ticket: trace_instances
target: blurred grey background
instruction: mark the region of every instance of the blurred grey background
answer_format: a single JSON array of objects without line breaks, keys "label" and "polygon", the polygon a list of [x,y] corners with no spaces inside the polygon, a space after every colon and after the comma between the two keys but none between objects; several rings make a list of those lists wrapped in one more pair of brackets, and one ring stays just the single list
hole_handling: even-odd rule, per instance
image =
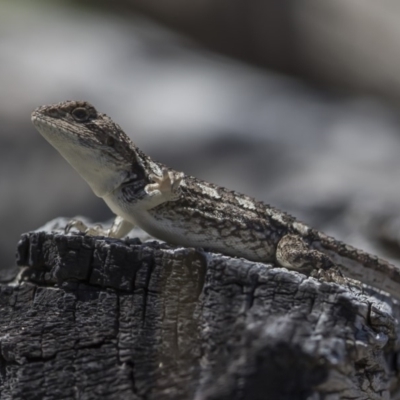
[{"label": "blurred grey background", "polygon": [[30,122],[30,113],[37,106],[70,99],[88,100],[119,123],[141,149],[154,158],[179,170],[256,197],[261,200],[286,209],[312,225],[351,243],[390,259],[398,257],[400,142],[399,102],[400,98],[400,3],[395,0],[328,0],[208,1],[156,0],[70,1],[0,0],[0,242],[1,266],[5,269],[14,265],[14,252],[21,233],[35,229],[57,216],[85,215],[96,221],[105,221],[113,216],[101,199],[96,198],[82,179],[34,129]]}]

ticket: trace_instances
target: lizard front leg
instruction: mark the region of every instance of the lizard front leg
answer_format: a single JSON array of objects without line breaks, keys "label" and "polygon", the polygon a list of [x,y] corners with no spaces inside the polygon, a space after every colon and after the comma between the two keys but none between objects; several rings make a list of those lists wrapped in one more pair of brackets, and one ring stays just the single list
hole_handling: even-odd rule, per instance
[{"label": "lizard front leg", "polygon": [[114,238],[121,238],[125,236],[129,231],[133,229],[134,225],[121,217],[117,216],[114,220],[113,223],[109,229],[105,229],[99,224],[94,225],[93,227],[89,227],[80,220],[71,220],[65,228],[65,232],[67,233],[73,228],[88,235],[93,236],[102,236]]},{"label": "lizard front leg", "polygon": [[[136,203],[136,212],[145,212],[168,201],[174,201],[178,199],[180,195],[180,191],[179,187],[184,175],[183,173],[174,172],[164,168],[161,177],[153,174],[148,177],[152,182],[144,187],[145,196]],[[88,235],[95,236],[103,236],[115,238],[121,238],[127,234],[135,225],[120,216],[117,216],[114,221],[110,229],[104,229],[99,224],[92,227],[89,227],[79,220],[73,220],[68,223],[65,229],[66,233],[67,233],[73,228]]]},{"label": "lizard front leg", "polygon": [[151,209],[168,201],[174,201],[178,199],[180,195],[180,191],[179,187],[184,176],[184,174],[182,173],[171,171],[165,168],[162,171],[162,177],[152,174],[149,177],[149,179],[154,182],[145,186],[144,190],[147,194],[147,198],[145,202],[145,209],[147,210]]}]

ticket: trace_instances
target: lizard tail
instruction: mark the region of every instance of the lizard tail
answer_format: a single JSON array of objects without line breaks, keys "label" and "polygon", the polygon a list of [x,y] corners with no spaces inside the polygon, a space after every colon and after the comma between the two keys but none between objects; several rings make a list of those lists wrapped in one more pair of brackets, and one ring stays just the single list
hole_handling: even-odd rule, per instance
[{"label": "lizard tail", "polygon": [[355,279],[389,293],[399,299],[400,297],[400,269],[394,265],[385,260],[337,240],[321,232],[314,231],[312,236],[314,236],[313,247],[321,251],[329,256],[335,264],[339,266],[346,276]]}]

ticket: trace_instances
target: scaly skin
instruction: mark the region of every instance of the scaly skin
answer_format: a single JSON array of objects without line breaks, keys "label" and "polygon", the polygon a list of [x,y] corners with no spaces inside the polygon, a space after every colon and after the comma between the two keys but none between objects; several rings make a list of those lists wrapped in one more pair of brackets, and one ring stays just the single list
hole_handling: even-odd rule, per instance
[{"label": "scaly skin", "polygon": [[38,130],[83,177],[97,196],[102,197],[110,208],[117,216],[112,228],[106,232],[95,229],[87,229],[78,221],[72,225],[91,234],[106,234],[113,237],[123,237],[135,224],[155,237],[170,243],[192,247],[203,247],[232,256],[243,257],[253,261],[274,262],[281,266],[305,272],[313,270],[337,271],[337,267],[349,277],[378,288],[400,298],[400,274],[396,267],[379,258],[345,244],[303,224],[291,216],[268,205],[246,196],[173,170],[152,160],[136,147],[120,127],[104,114],[99,113],[89,102],[68,101],[54,105],[42,106],[32,113],[32,122]]}]

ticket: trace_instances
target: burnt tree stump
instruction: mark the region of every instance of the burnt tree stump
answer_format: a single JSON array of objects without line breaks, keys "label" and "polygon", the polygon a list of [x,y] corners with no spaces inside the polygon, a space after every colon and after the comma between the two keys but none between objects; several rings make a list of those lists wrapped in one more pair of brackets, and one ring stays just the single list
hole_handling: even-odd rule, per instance
[{"label": "burnt tree stump", "polygon": [[395,398],[398,385],[397,365],[399,304],[391,298],[372,289],[326,283],[286,269],[186,248],[177,248],[155,242],[142,243],[137,239],[120,240],[43,232],[23,234],[18,246],[17,260],[23,271],[14,282],[0,285],[0,399],[191,399],[196,400],[237,399],[249,400],[386,399]]}]

